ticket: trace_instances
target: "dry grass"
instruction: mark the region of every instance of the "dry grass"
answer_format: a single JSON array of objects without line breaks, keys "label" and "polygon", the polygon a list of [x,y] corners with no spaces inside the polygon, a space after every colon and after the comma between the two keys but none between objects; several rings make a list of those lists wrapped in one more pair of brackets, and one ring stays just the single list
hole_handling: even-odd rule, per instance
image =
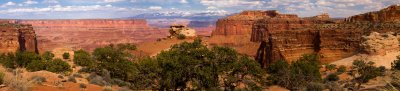
[{"label": "dry grass", "polygon": [[4,84],[8,87],[9,87],[10,90],[17,91],[30,91],[33,85],[33,81],[29,81],[29,80],[22,77],[23,76],[19,73],[24,71],[20,69],[16,69],[16,70],[15,74],[6,74],[4,78]]}]

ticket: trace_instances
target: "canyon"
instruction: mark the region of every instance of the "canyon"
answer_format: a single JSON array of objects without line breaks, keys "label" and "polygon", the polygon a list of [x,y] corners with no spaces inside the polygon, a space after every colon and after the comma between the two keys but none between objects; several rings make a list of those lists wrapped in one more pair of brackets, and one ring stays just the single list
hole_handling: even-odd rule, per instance
[{"label": "canyon", "polygon": [[[345,19],[331,19],[328,14],[316,15],[318,16],[301,18],[293,14],[281,14],[275,10],[265,11],[247,11],[218,20],[216,30],[212,32],[213,36],[234,37],[242,38],[242,40],[231,41],[232,43],[237,42],[236,45],[240,45],[249,41],[256,43],[259,43],[259,47],[246,49],[249,51],[256,51],[255,54],[249,54],[250,56],[254,56],[260,63],[264,67],[273,62],[279,60],[285,60],[290,62],[296,60],[304,54],[317,54],[322,63],[328,63],[348,57],[352,56],[358,53],[364,52],[360,45],[362,41],[362,36],[368,35],[373,32],[383,33],[392,32],[397,33],[400,29],[400,24],[398,23],[400,6],[394,5],[387,8],[374,12],[352,16]],[[251,36],[249,37],[243,37],[245,36]]]},{"label": "canyon", "polygon": [[73,50],[85,49],[86,50],[92,50],[95,48],[100,47],[105,45],[123,43],[138,43],[146,41],[154,41],[160,38],[168,37],[168,31],[157,28],[152,27],[148,25],[146,20],[140,19],[79,19],[75,20],[16,20],[16,23],[23,24],[30,24],[36,32],[38,41],[39,47],[40,52],[47,51],[51,51],[58,48],[65,48]]}]

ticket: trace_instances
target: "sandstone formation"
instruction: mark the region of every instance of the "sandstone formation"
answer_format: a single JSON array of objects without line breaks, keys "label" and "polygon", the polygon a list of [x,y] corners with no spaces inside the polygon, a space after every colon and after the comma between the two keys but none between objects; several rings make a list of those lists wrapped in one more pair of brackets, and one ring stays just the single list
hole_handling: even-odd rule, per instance
[{"label": "sandstone formation", "polygon": [[213,35],[219,35],[230,36],[251,34],[251,41],[261,43],[257,51],[256,58],[264,67],[274,61],[281,60],[293,61],[305,54],[318,54],[322,63],[327,63],[349,57],[355,54],[362,52],[361,44],[363,36],[371,33],[372,32],[377,32],[381,33],[392,32],[396,33],[400,32],[400,23],[398,22],[400,18],[400,6],[394,5],[379,11],[353,16],[344,20],[340,20],[330,19],[328,14],[324,14],[311,17],[301,18],[291,14],[281,14],[276,11],[247,11],[221,19],[217,23],[217,27],[215,31],[213,31]]},{"label": "sandstone formation", "polygon": [[188,37],[195,37],[196,35],[196,31],[193,29],[187,27],[183,25],[174,25],[170,26],[170,31],[169,29],[170,35],[170,37],[176,37],[180,35],[184,35]]},{"label": "sandstone formation", "polygon": [[1,19],[0,28],[0,53],[6,53],[20,51],[27,51],[34,52],[38,53],[36,37],[35,32],[32,27],[31,25],[20,24],[16,24],[12,23],[14,21],[2,20]]},{"label": "sandstone formation", "polygon": [[400,5],[393,5],[379,11],[371,12],[363,14],[353,16],[346,19],[346,21],[351,22],[392,22],[399,23],[400,21]]},{"label": "sandstone formation", "polygon": [[[261,42],[256,59],[258,59],[264,66],[274,61],[282,59],[284,60],[291,61],[296,60],[304,54],[318,54],[322,63],[327,63],[351,56],[360,52],[361,52],[362,48],[360,45],[362,41],[362,36],[374,32],[399,32],[400,28],[400,24],[395,22],[400,14],[395,14],[394,12],[398,12],[398,6],[395,7],[391,6],[378,12],[384,14],[384,18],[376,20],[372,19],[360,20],[353,18],[361,15],[353,16],[344,22],[337,23],[337,22],[330,19],[324,19],[322,15],[310,18],[293,18],[289,19],[285,18],[266,18],[258,20],[254,25],[251,41],[257,42]],[[386,14],[394,14],[392,15],[385,15]]]},{"label": "sandstone formation", "polygon": [[398,51],[399,45],[400,45],[399,40],[400,36],[397,36],[399,35],[392,33],[394,32],[382,33],[372,32],[370,35],[362,37],[362,41],[361,45],[363,49],[363,51],[365,51],[370,54],[374,55],[383,55],[387,52],[385,51]]},{"label": "sandstone formation", "polygon": [[148,26],[146,20],[140,19],[128,19],[124,20],[120,19],[83,19],[81,20],[19,20],[16,22],[23,24],[31,24],[35,30],[38,36],[39,49],[45,51],[50,51],[56,48],[65,48],[80,49],[93,50],[94,48],[110,44],[127,43],[139,43],[145,41],[154,41],[159,38],[163,38],[169,35],[167,29],[162,30]]},{"label": "sandstone formation", "polygon": [[221,19],[218,20],[216,26],[217,26],[215,32],[214,30],[212,35],[249,35],[251,34],[253,25],[257,20],[262,19],[265,17],[274,17],[278,15],[278,12],[274,10],[272,11],[244,11],[240,13],[235,15],[229,16],[227,18]]}]

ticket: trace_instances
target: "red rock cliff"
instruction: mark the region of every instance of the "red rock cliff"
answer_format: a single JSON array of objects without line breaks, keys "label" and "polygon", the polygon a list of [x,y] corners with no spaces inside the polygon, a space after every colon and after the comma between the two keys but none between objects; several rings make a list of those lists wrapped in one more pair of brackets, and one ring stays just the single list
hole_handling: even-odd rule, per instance
[{"label": "red rock cliff", "polygon": [[[274,61],[282,59],[284,60],[291,61],[296,60],[304,54],[318,54],[322,63],[327,63],[351,56],[360,52],[361,37],[372,32],[393,32],[397,33],[400,32],[400,24],[392,21],[395,21],[397,19],[395,15],[389,15],[386,18],[378,19],[380,21],[372,20],[365,21],[363,20],[356,20],[358,21],[364,21],[362,22],[348,22],[337,23],[328,19],[303,18],[294,18],[290,19],[286,18],[267,18],[261,19],[256,22],[253,27],[253,32],[251,37],[251,41],[256,42],[261,42],[260,46],[258,50],[256,59],[261,63],[264,67]],[[400,10],[393,11],[389,9],[393,6],[380,11],[388,11],[386,12],[380,12],[382,13],[391,14],[395,14],[392,12],[397,12]],[[361,15],[356,15],[356,17]]]},{"label": "red rock cliff", "polygon": [[17,24],[15,24],[7,22],[3,22],[0,26],[0,53],[4,53],[20,51],[27,51],[34,52],[38,53],[36,37],[35,32],[32,27],[31,25]]},{"label": "red rock cliff", "polygon": [[400,6],[398,5],[393,5],[379,11],[371,12],[363,14],[353,16],[346,19],[347,22],[395,22],[399,23],[400,21]]},{"label": "red rock cliff", "polygon": [[82,19],[78,20],[19,20],[18,23],[27,24],[31,24],[36,31],[38,36],[39,50],[50,51],[56,48],[63,48],[82,49],[91,50],[95,48],[110,44],[127,43],[137,43],[145,41],[154,41],[158,39],[158,38],[162,38],[168,35],[168,31],[166,30],[164,31],[148,26],[147,21],[142,19],[125,19],[127,20],[119,19]]}]

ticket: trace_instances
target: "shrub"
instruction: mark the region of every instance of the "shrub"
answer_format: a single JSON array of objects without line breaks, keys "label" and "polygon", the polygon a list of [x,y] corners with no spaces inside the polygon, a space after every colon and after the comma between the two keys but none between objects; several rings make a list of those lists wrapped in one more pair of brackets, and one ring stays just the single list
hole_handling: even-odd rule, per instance
[{"label": "shrub", "polygon": [[79,78],[83,78],[81,74],[77,73],[75,73],[71,76]]},{"label": "shrub", "polygon": [[180,34],[176,36],[178,37],[177,38],[181,40],[186,39],[186,36],[184,34]]},{"label": "shrub", "polygon": [[46,78],[39,76],[34,76],[31,78],[31,82],[32,80],[34,84],[42,84],[43,82],[47,82]]},{"label": "shrub", "polygon": [[80,88],[87,88],[87,86],[85,84],[81,83],[80,82],[80,86],[79,84]]},{"label": "shrub", "polygon": [[324,85],[320,83],[309,83],[306,87],[307,90],[305,91],[323,91],[324,89]]},{"label": "shrub", "polygon": [[73,60],[76,65],[83,66],[94,66],[95,62],[94,61],[89,53],[81,49],[82,50],[74,51],[74,60]]},{"label": "shrub", "polygon": [[34,60],[28,64],[26,68],[27,70],[33,72],[33,71],[37,71],[46,70],[47,65],[48,66],[44,60]]},{"label": "shrub", "polygon": [[306,83],[315,82],[320,82],[321,78],[320,70],[319,72],[320,67],[317,56],[315,55],[303,55],[300,59],[296,61],[291,64],[289,64],[285,61],[279,61],[274,63],[269,66],[267,71],[271,75],[267,78],[270,80],[275,84],[282,86],[291,90],[298,90],[307,85]]},{"label": "shrub", "polygon": [[337,74],[329,74],[328,76],[327,74],[326,80],[329,81],[338,81],[339,80],[339,76],[338,78]]},{"label": "shrub", "polygon": [[346,67],[343,65],[339,66],[339,68],[337,70],[337,74],[341,74],[345,72],[346,72]]},{"label": "shrub", "polygon": [[0,73],[0,85],[4,83],[4,79],[5,73],[1,72]]},{"label": "shrub", "polygon": [[96,76],[94,77],[90,79],[89,78],[89,83],[92,84],[98,85],[101,86],[109,85],[109,83],[108,83],[100,76]]},{"label": "shrub", "polygon": [[[30,91],[33,85],[33,84],[26,79],[21,78],[23,77],[12,76],[14,75],[10,76],[12,75],[8,76],[5,77],[8,77],[4,79],[4,84],[11,89],[17,91]],[[17,74],[19,74],[18,72]]]},{"label": "shrub", "polygon": [[367,82],[371,79],[376,78],[376,77],[384,75],[384,71],[383,71],[377,67],[375,67],[373,62],[368,62],[368,63],[362,60],[355,60],[353,63],[352,70],[354,71],[350,72],[351,73],[349,74],[355,78],[355,82],[359,85],[358,86],[354,88],[358,89],[360,88],[362,83],[366,83]]},{"label": "shrub", "polygon": [[60,59],[54,59],[54,60],[49,62],[46,69],[47,70],[51,72],[60,73],[71,72],[72,70],[70,65],[66,62]]},{"label": "shrub", "polygon": [[336,65],[334,64],[328,64],[330,65],[326,65],[325,69],[326,67],[326,70],[330,71],[336,69]]},{"label": "shrub", "polygon": [[16,65],[19,67],[25,67],[34,60],[41,60],[41,57],[37,54],[33,52],[17,52],[15,58],[16,56]]},{"label": "shrub", "polygon": [[44,60],[49,60],[49,61],[53,59],[55,55],[49,51],[47,51],[43,53],[42,56]]},{"label": "shrub", "polygon": [[396,60],[393,60],[395,61],[391,63],[392,69],[399,70],[400,70],[400,55],[399,57],[398,55]]},{"label": "shrub", "polygon": [[70,58],[70,54],[67,52],[66,52],[62,55],[63,57],[63,59],[69,59]]},{"label": "shrub", "polygon": [[71,76],[68,76],[68,81],[75,83],[77,83],[77,79],[76,81],[75,77]]}]

